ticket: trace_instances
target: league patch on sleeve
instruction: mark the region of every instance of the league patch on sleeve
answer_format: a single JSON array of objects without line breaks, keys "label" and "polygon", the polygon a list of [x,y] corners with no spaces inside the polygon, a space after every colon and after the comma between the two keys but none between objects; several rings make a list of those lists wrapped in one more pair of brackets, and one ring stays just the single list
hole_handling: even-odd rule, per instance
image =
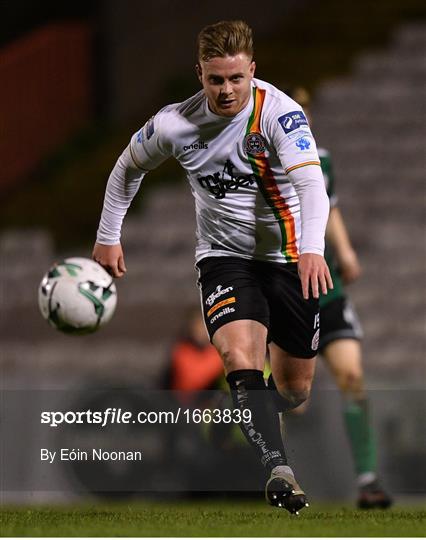
[{"label": "league patch on sleeve", "polygon": [[303,126],[308,126],[307,119],[302,111],[292,111],[278,118],[278,121],[286,134],[288,134],[297,129]]},{"label": "league patch on sleeve", "polygon": [[138,144],[141,144],[143,140],[143,128],[141,129],[137,132],[137,139],[136,139]]},{"label": "league patch on sleeve", "polygon": [[296,145],[301,151],[308,150],[310,149],[312,141],[311,141],[310,137],[305,136],[301,136],[296,142]]}]

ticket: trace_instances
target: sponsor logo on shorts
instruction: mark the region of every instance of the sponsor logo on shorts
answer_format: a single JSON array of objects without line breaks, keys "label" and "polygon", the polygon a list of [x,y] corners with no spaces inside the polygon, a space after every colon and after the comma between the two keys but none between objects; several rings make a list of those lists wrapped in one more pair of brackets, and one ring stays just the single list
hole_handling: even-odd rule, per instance
[{"label": "sponsor logo on shorts", "polygon": [[224,306],[228,305],[229,304],[237,302],[235,297],[230,297],[219,302],[215,305],[207,312],[207,316],[209,317],[211,315],[216,311]]},{"label": "sponsor logo on shorts", "polygon": [[224,289],[223,290],[222,285],[218,285],[213,293],[209,295],[207,299],[206,298],[206,303],[208,306],[212,306],[217,299],[222,296],[233,290],[233,287],[231,286]]},{"label": "sponsor logo on shorts", "polygon": [[264,152],[266,147],[266,143],[264,138],[260,133],[254,132],[256,133],[250,133],[245,136],[244,141],[244,149],[247,154],[254,155],[258,155]]},{"label": "sponsor logo on shorts", "polygon": [[301,127],[301,126],[308,125],[307,119],[302,111],[292,111],[278,118],[278,121],[286,134],[290,133],[295,130]]},{"label": "sponsor logo on shorts", "polygon": [[190,150],[199,150],[208,149],[208,143],[205,142],[201,140],[198,142],[183,146],[183,150],[185,151]]},{"label": "sponsor logo on shorts", "polygon": [[320,334],[320,330],[318,329],[315,333],[313,337],[311,345],[311,349],[315,351],[318,350]]},{"label": "sponsor logo on shorts", "polygon": [[225,308],[210,319],[210,323],[212,324],[218,319],[225,315],[227,315],[235,312],[235,309],[232,307],[225,307]]}]

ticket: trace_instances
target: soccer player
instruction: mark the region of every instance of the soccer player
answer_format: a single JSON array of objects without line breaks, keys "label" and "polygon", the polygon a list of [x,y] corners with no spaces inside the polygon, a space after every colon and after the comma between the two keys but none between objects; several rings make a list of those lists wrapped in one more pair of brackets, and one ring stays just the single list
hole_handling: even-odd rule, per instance
[{"label": "soccer player", "polygon": [[[330,270],[335,288],[327,295],[320,295],[320,311],[321,327],[319,351],[343,396],[343,416],[353,456],[359,493],[357,503],[360,508],[387,508],[392,504],[392,500],[379,484],[376,469],[376,451],[373,431],[369,416],[368,400],[364,386],[361,347],[362,331],[357,314],[344,289],[344,285],[351,283],[360,276],[361,270],[359,260],[350,240],[338,203],[330,154],[326,149],[318,148],[323,173],[330,202],[330,213],[326,231],[326,242],[325,257]],[[303,88],[297,88],[288,93],[302,106],[311,125],[309,93]]]},{"label": "soccer player", "polygon": [[185,169],[195,200],[197,230],[196,260],[205,322],[211,341],[221,355],[235,408],[251,410],[251,421],[240,426],[269,475],[265,491],[269,503],[295,513],[306,504],[306,498],[288,464],[280,435],[278,415],[269,413],[272,394],[265,386],[263,371],[268,339],[278,346],[279,353],[272,367],[276,387],[287,410],[298,406],[308,397],[314,372],[319,336],[319,292],[325,293],[333,284],[323,254],[329,205],[315,142],[301,107],[275,87],[254,77],[252,31],[244,21],[223,21],[203,28],[198,37],[198,60],[196,71],[203,90],[183,102],[164,107],[135,134],[115,165],[108,181],[93,257],[116,277],[122,277],[126,270],[120,236],[122,221],[144,175],[172,155]]}]

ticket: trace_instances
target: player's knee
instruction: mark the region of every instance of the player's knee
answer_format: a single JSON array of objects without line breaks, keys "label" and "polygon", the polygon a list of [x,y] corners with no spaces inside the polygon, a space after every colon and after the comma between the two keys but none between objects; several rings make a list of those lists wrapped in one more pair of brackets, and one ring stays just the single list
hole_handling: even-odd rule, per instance
[{"label": "player's knee", "polygon": [[224,364],[225,370],[228,373],[232,371],[244,369],[259,369],[256,360],[249,350],[238,346],[231,347],[226,347],[219,351]]},{"label": "player's knee", "polygon": [[309,398],[310,392],[310,384],[306,384],[296,387],[289,387],[280,389],[279,393],[284,400],[288,403],[287,410],[295,409],[305,402]]},{"label": "player's knee", "polygon": [[342,373],[338,375],[337,382],[340,389],[343,393],[350,395],[358,394],[363,391],[363,386],[364,386],[362,373],[358,370],[347,370]]}]

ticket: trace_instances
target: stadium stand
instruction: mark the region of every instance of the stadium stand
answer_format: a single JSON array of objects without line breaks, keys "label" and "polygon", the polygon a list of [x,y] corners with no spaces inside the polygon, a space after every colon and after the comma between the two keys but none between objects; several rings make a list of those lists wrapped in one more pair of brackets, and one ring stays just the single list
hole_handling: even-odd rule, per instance
[{"label": "stadium stand", "polygon": [[425,255],[424,251],[425,201],[424,177],[426,169],[426,159],[423,149],[426,142],[426,127],[424,121],[426,106],[424,91],[426,80],[426,28],[424,24],[410,24],[399,29],[395,34],[391,45],[386,51],[367,54],[360,57],[351,76],[323,85],[317,95],[314,113],[315,122],[314,130],[321,145],[332,150],[341,204],[364,268],[364,276],[353,288],[353,296],[356,300],[366,332],[365,345],[369,368],[384,377],[398,374],[410,355],[410,369],[405,376],[414,378],[422,372],[425,352],[424,327],[424,307],[419,288],[424,287]]}]

